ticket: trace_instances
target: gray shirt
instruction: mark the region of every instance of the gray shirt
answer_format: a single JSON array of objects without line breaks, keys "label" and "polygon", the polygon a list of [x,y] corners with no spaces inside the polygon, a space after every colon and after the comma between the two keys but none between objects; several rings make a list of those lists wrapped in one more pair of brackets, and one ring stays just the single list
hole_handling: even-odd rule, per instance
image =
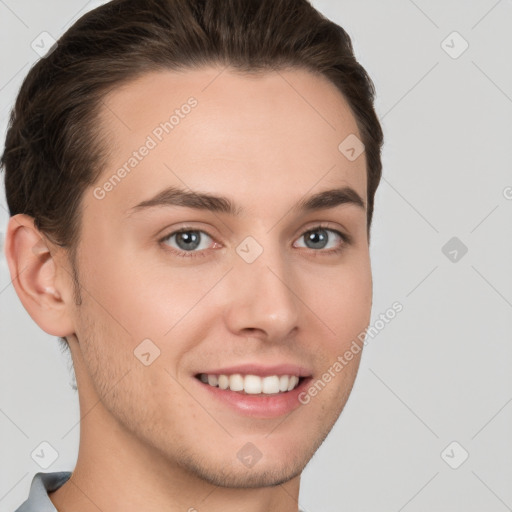
[{"label": "gray shirt", "polygon": [[[33,477],[28,498],[15,512],[57,512],[47,493],[58,489],[61,486],[70,478],[72,472],[61,472],[45,473],[39,472]],[[304,512],[300,507],[298,512]]]}]

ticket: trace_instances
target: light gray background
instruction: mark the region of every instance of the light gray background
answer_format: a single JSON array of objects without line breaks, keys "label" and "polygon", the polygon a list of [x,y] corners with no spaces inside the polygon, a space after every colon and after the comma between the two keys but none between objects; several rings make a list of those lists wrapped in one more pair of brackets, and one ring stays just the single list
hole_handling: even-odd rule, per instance
[{"label": "light gray background", "polygon": [[[385,134],[383,180],[377,193],[371,250],[374,284],[373,322],[397,300],[405,309],[373,338],[369,339],[351,398],[332,432],[303,473],[299,504],[308,512],[369,511],[472,511],[500,512],[512,509],[512,371],[512,271],[512,148],[512,1],[413,0],[317,0],[312,3],[327,16],[343,26],[352,37],[358,58],[372,76],[377,90],[376,106]],[[45,471],[71,470],[76,460],[79,433],[77,396],[70,386],[69,361],[60,353],[56,339],[42,332],[24,310],[11,284],[2,250],[0,265],[1,382],[0,403],[1,456],[0,481],[0,512],[12,511],[27,497],[30,481],[39,468],[29,455],[44,440],[59,451],[59,459]],[[0,78],[0,120],[3,140],[9,111],[22,80],[37,57],[29,44],[44,30],[58,38],[80,14],[104,2],[0,0],[1,73]],[[469,248],[467,254],[454,263],[441,250],[451,237],[456,237]],[[4,196],[0,203],[0,230],[4,231],[8,216]],[[470,45],[457,59],[451,57],[464,43],[451,32],[457,31]],[[449,467],[459,462],[464,449],[470,456],[457,470]],[[459,444],[442,458],[441,453],[453,440]]]}]

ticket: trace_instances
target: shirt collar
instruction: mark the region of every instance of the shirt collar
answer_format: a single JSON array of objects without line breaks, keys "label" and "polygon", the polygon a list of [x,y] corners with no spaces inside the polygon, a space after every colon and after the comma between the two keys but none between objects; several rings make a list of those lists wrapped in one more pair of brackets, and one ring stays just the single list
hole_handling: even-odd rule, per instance
[{"label": "shirt collar", "polygon": [[61,471],[63,472],[44,473],[40,472],[35,474],[32,480],[28,499],[14,512],[57,512],[47,493],[56,490],[66,482],[71,477],[71,472]]}]

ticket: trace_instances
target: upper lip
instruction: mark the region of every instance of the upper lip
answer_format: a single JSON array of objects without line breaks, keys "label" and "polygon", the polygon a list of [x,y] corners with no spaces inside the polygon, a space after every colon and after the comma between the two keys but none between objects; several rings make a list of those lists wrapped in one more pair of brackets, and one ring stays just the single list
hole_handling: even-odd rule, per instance
[{"label": "upper lip", "polygon": [[238,374],[263,376],[284,375],[295,375],[299,377],[310,377],[312,372],[305,367],[300,365],[285,363],[277,365],[266,366],[255,364],[244,364],[233,366],[216,369],[205,370],[199,373],[214,375],[218,375],[222,374],[227,375]]}]

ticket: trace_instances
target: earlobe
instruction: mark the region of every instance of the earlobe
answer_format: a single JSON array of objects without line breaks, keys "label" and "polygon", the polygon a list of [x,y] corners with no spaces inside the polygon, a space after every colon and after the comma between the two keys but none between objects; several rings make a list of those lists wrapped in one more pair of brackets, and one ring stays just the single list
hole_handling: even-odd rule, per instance
[{"label": "earlobe", "polygon": [[60,266],[57,256],[58,251],[35,226],[33,217],[23,214],[18,214],[11,217],[8,224],[5,242],[5,254],[9,268],[12,283],[23,305],[33,320],[47,333],[55,336],[64,337],[73,334],[74,330],[70,308],[71,304],[65,297],[71,297],[73,293],[68,293],[68,288],[71,284],[70,279],[66,279],[68,272]]}]

